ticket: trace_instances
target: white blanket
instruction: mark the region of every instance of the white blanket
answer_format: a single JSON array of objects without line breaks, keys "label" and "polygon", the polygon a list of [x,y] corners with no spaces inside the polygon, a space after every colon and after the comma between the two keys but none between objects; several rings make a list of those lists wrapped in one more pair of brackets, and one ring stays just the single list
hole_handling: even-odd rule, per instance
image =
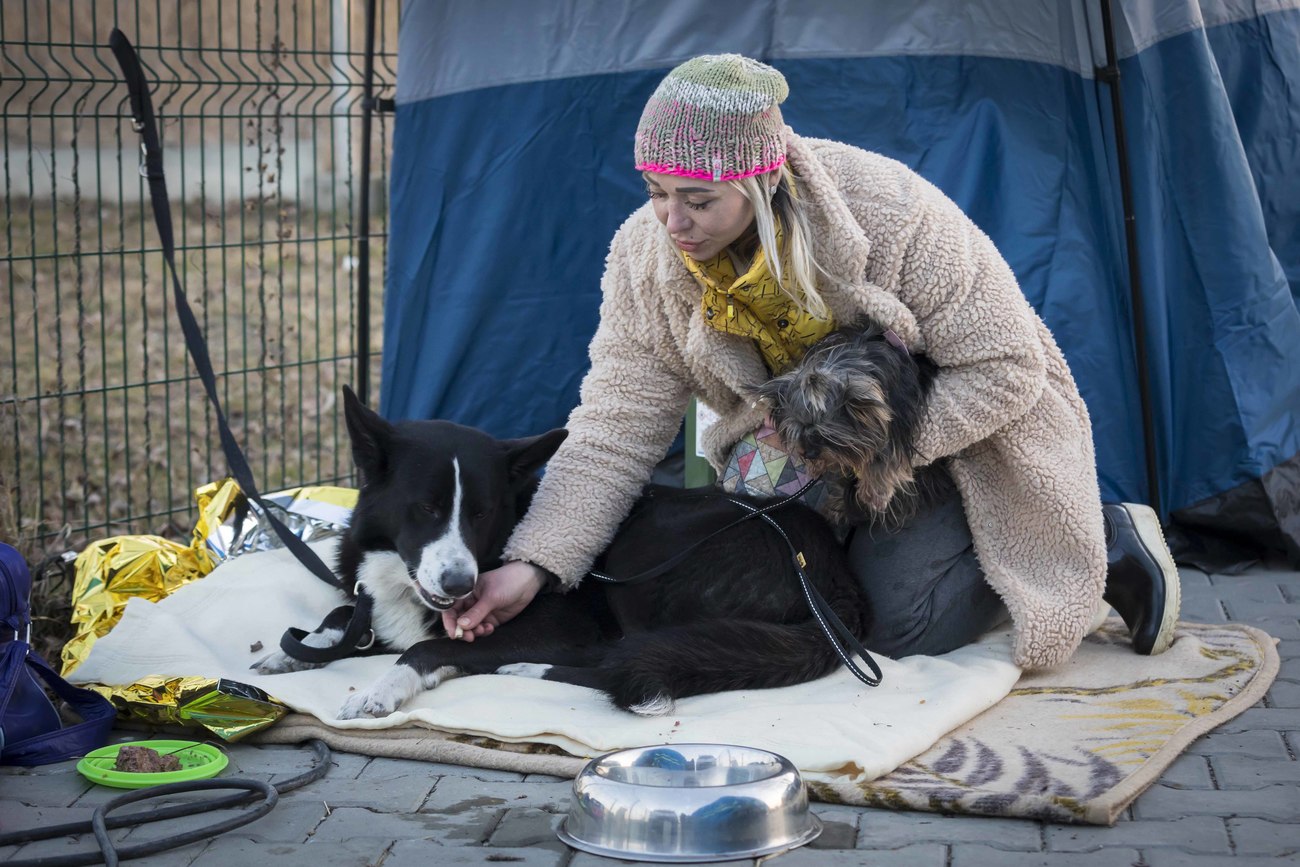
[{"label": "white blanket", "polygon": [[[680,700],[674,712],[662,717],[639,717],[613,708],[595,691],[566,684],[497,675],[458,678],[418,696],[384,719],[339,721],[333,717],[351,690],[366,688],[396,660],[395,654],[341,660],[319,670],[268,676],[256,675],[248,666],[276,648],[286,626],[313,629],[341,597],[282,550],[239,556],[157,604],[133,598],[118,626],[94,645],[88,659],[70,676],[74,681],[125,684],[149,675],[223,677],[255,685],[295,709],[339,729],[374,729],[417,725],[510,741],[553,744],[576,756],[589,757],[614,749],[656,743],[715,742],[744,744],[785,754],[803,773],[866,781],[885,774],[927,749],[944,735],[1006,697],[1021,673],[1011,662],[1010,638],[1006,630],[989,635],[979,643],[939,657],[914,657],[896,661],[877,656],[885,677],[881,686],[868,689],[843,668],[816,682],[780,689],[732,692]],[[321,543],[316,549],[331,563],[332,543]]]}]

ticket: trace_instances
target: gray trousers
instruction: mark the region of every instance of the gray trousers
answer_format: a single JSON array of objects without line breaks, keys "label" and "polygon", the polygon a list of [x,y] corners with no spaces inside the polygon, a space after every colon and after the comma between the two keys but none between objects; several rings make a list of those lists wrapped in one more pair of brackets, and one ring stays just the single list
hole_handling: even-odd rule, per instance
[{"label": "gray trousers", "polygon": [[970,643],[1009,617],[1004,605],[987,582],[977,560],[961,500],[955,486],[949,484],[933,498],[928,500],[899,528],[888,531],[863,525],[854,528],[847,542],[850,564],[872,607],[873,625],[864,643],[870,649],[895,658],[919,654],[932,655],[944,653]]}]

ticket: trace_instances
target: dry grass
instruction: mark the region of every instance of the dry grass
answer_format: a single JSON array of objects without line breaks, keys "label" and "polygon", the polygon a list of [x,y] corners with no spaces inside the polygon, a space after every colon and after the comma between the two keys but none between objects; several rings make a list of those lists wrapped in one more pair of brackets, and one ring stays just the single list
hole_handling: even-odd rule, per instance
[{"label": "dry grass", "polygon": [[[226,473],[212,412],[188,358],[158,253],[114,252],[113,248],[150,241],[154,231],[146,212],[30,205],[8,227],[14,235],[33,239],[32,250],[77,248],[56,239],[103,238],[103,248],[55,258],[10,258],[7,269],[13,333],[12,379],[0,389],[0,539],[13,540],[32,564],[97,538],[124,533],[151,533],[185,539],[193,525],[192,490]],[[264,491],[350,477],[351,467],[338,408],[339,385],[354,381],[355,273],[347,269],[356,254],[343,216],[302,211],[286,203],[268,221],[237,205],[216,213],[187,208],[180,235],[188,245],[224,245],[191,250],[184,257],[185,284],[197,317],[205,328],[228,417]],[[37,631],[60,641],[69,587],[57,568],[36,585]],[[373,351],[379,351],[383,246],[375,243],[371,263]],[[371,365],[372,394],[378,389],[378,358]]]},{"label": "dry grass", "polygon": [[[352,477],[338,407],[339,385],[355,381],[355,240],[364,3],[348,3],[342,20],[332,20],[330,0],[187,0],[178,4],[123,0],[0,0],[0,92],[4,206],[0,216],[0,289],[9,317],[0,346],[0,539],[15,544],[35,567],[36,631],[54,658],[67,620],[68,575],[53,556],[118,533],[151,533],[186,539],[193,523],[192,490],[226,473],[213,417],[183,345],[148,204],[134,172],[136,153],[117,65],[107,48],[108,30],[119,25],[135,43],[153,81],[166,149],[181,165],[168,179],[174,198],[191,197],[175,214],[187,293],[208,338],[225,408],[264,491]],[[395,76],[397,0],[379,0],[376,87],[389,96]],[[384,242],[378,238],[371,253],[371,394],[377,394]],[[381,118],[373,133],[375,190],[385,188],[391,123]],[[372,232],[383,233],[387,203],[372,195]]]},{"label": "dry grass", "polygon": [[[25,225],[22,210],[9,228],[40,250],[83,244],[91,226],[104,247],[50,258],[13,256],[6,265],[14,330],[12,376],[0,400],[0,469],[9,488],[8,509],[0,517],[0,535],[28,543],[28,555],[42,555],[42,543],[75,528],[171,534],[192,524],[186,511],[192,488],[225,473],[212,413],[187,357],[159,253],[112,252],[129,244],[154,243],[146,212],[40,207]],[[347,270],[355,254],[344,217],[301,211],[287,203],[269,220],[249,220],[245,209],[234,206],[216,214],[192,207],[185,213],[183,239],[195,247],[184,255],[185,280],[192,305],[206,332],[228,417],[266,490],[350,474],[335,410],[339,386],[354,376],[354,272]],[[383,247],[378,244],[371,262],[374,350],[378,348]],[[57,546],[85,541],[74,536]]]}]

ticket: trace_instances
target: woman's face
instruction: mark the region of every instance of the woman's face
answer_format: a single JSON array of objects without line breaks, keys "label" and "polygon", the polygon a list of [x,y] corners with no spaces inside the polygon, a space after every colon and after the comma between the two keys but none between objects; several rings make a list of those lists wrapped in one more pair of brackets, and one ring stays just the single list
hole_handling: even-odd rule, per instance
[{"label": "woman's face", "polygon": [[665,227],[677,247],[697,261],[706,261],[716,256],[747,231],[754,219],[754,209],[748,198],[729,182],[716,182],[645,172],[647,191],[658,219]]}]

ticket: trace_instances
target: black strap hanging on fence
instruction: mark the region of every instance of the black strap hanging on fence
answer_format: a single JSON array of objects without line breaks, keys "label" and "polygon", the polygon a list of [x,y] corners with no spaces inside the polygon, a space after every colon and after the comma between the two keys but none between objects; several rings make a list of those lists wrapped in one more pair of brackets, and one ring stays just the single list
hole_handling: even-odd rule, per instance
[{"label": "black strap hanging on fence", "polygon": [[187,346],[217,419],[221,445],[232,475],[250,500],[258,504],[282,542],[320,579],[344,590],[344,585],[305,543],[276,518],[257,490],[249,464],[232,433],[222,409],[207,346],[182,286],[176,265],[173,226],[163,167],[160,139],[147,83],[136,52],[127,37],[118,29],[113,29],[110,46],[124,74],[129,92],[134,128],[141,136],[141,173],[148,181],[152,206],[165,260],[171,273],[175,303]]},{"label": "black strap hanging on fence", "polygon": [[[231,474],[247,497],[259,506],[275,533],[300,562],[321,580],[346,592],[353,590],[345,585],[308,545],[273,515],[273,507],[264,502],[255,484],[251,469],[229,426],[220,402],[207,345],[183,289],[176,264],[174,232],[164,173],[160,137],[146,79],[136,51],[123,33],[115,28],[111,33],[110,46],[123,72],[128,88],[134,128],[141,136],[141,175],[148,180],[151,203],[165,260],[171,276],[176,309],[188,349],[216,416],[222,449],[227,460]],[[281,647],[293,657],[318,661],[339,658],[364,645],[363,637],[370,633],[370,598],[359,593],[355,614],[336,648],[312,648],[302,643],[303,631],[290,629],[281,640]]]}]

